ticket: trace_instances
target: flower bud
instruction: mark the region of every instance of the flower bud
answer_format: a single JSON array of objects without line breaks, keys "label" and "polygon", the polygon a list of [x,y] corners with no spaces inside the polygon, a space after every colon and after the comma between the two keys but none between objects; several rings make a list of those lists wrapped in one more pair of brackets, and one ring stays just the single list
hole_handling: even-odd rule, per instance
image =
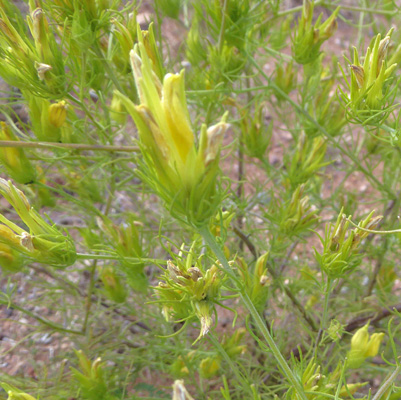
[{"label": "flower bud", "polygon": [[54,57],[49,43],[50,37],[49,33],[48,22],[41,8],[36,8],[31,14],[31,32],[33,37],[35,41],[36,50],[40,56],[41,61],[47,64],[54,64]]},{"label": "flower bud", "polygon": [[334,319],[330,321],[330,325],[328,329],[327,328],[327,332],[330,338],[335,342],[337,342],[342,336],[344,331],[344,327],[340,322],[335,319]]},{"label": "flower bud", "polygon": [[343,398],[348,398],[350,394],[352,395],[356,393],[358,390],[359,389],[367,385],[369,383],[367,382],[362,382],[364,383],[347,384],[347,385],[342,387],[340,391],[339,396]]},{"label": "flower bud", "polygon": [[223,137],[225,133],[229,126],[228,124],[223,121],[216,125],[212,126],[207,129],[207,143],[204,155],[205,166],[207,166],[213,162],[216,158],[220,150]]},{"label": "flower bud", "polygon": [[34,397],[12,386],[5,383],[0,383],[0,385],[8,395],[8,396],[7,400],[36,400]]},{"label": "flower bud", "polygon": [[319,218],[317,215],[317,210],[312,208],[309,204],[309,196],[302,196],[305,189],[305,185],[299,185],[294,191],[290,201],[288,201],[280,210],[281,221],[280,222],[280,228],[282,232],[290,236],[299,234],[303,231],[305,231],[315,224]]},{"label": "flower bud", "polygon": [[382,41],[380,33],[372,40],[371,44],[367,49],[362,66],[357,51],[354,47],[354,55],[352,64],[350,65],[351,71],[351,81],[350,83],[343,72],[347,85],[350,89],[350,94],[345,93],[340,87],[340,95],[347,113],[350,120],[356,123],[377,125],[387,117],[393,104],[388,103],[392,89],[391,86],[386,84],[393,73],[397,65],[393,61],[396,59],[391,59],[388,65],[386,61],[388,49],[392,33],[394,29],[392,27]]},{"label": "flower bud", "polygon": [[211,327],[213,321],[211,315],[211,308],[209,303],[205,301],[203,301],[195,303],[195,311],[199,319],[201,324],[201,328],[199,338],[200,338],[206,335],[209,331]]},{"label": "flower bud", "polygon": [[384,337],[384,333],[374,334],[370,337],[368,331],[369,323],[364,326],[356,331],[351,340],[351,348],[348,354],[347,368],[359,368],[366,359],[367,358],[376,356],[378,353],[380,345]]},{"label": "flower bud", "polygon": [[78,351],[74,350],[79,361],[80,371],[74,368],[71,368],[72,375],[78,383],[82,392],[82,396],[85,398],[96,398],[107,397],[108,389],[103,370],[104,365],[101,361],[101,357],[92,361],[80,350]]},{"label": "flower bud", "polygon": [[21,255],[16,251],[8,244],[0,243],[0,266],[3,272],[15,273],[20,271],[24,265],[24,261]]},{"label": "flower bud", "polygon": [[364,85],[364,70],[362,66],[351,65],[351,70],[355,78],[359,88],[362,88]]},{"label": "flower bud", "polygon": [[152,66],[155,73],[161,81],[164,75],[164,70],[162,60],[157,46],[153,28],[153,22],[149,26],[148,31],[142,31],[143,37],[143,41],[146,52],[152,62]]},{"label": "flower bud", "polygon": [[[293,66],[293,62],[289,62],[284,68],[280,63],[276,68],[276,72],[275,83],[278,87],[282,91],[288,95],[296,86],[297,80],[297,73]],[[275,93],[277,100],[282,101],[286,99],[277,90]]]},{"label": "flower bud", "polygon": [[255,266],[255,274],[258,278],[259,280],[266,272],[266,264],[269,257],[269,252],[266,252],[257,259]]},{"label": "flower bud", "polygon": [[[24,184],[33,182],[36,178],[36,171],[26,156],[24,150],[20,148],[4,147],[0,147],[0,161],[4,166],[9,174],[16,182]],[[0,140],[9,141],[19,141],[15,134],[11,130],[6,123],[0,121]]]},{"label": "flower bud", "polygon": [[222,346],[230,358],[234,358],[237,356],[246,352],[247,348],[246,344],[240,344],[247,332],[245,328],[240,328],[235,331],[233,335],[229,336],[224,335],[222,342]]},{"label": "flower bud", "polygon": [[117,303],[122,303],[126,300],[127,294],[125,289],[121,282],[120,278],[118,276],[115,272],[113,268],[109,267],[107,268],[103,268],[101,271],[100,277],[103,284],[106,292],[109,298]]},{"label": "flower bud", "polygon": [[18,392],[8,391],[8,400],[36,400],[34,397],[26,393],[20,392]]},{"label": "flower bud", "polygon": [[64,101],[59,101],[58,103],[54,103],[50,105],[49,110],[49,123],[56,128],[61,128],[64,124],[66,120],[67,116],[67,109],[66,102]]},{"label": "flower bud", "polygon": [[199,368],[200,368],[200,374],[203,378],[208,379],[212,378],[218,374],[221,367],[221,361],[219,358],[213,357],[207,357],[201,361]]},{"label": "flower bud", "polygon": [[2,222],[5,225],[0,225],[0,242],[10,246],[16,251],[37,261],[49,264],[58,267],[65,267],[73,264],[76,259],[76,252],[74,243],[70,237],[64,235],[56,228],[54,224],[50,225],[30,206],[28,201],[23,193],[15,187],[12,183],[0,178],[0,192],[15,210],[18,214],[25,225],[29,227],[29,233],[7,219],[3,215]]},{"label": "flower bud", "polygon": [[273,129],[273,122],[267,120],[263,104],[255,112],[255,114],[251,120],[245,114],[241,122],[242,136],[245,147],[245,152],[251,157],[263,159],[271,140]]},{"label": "flower bud", "polygon": [[165,202],[171,214],[193,226],[205,225],[216,212],[221,200],[221,195],[216,189],[216,182],[218,170],[218,162],[222,137],[228,126],[224,116],[222,122],[208,129],[202,126],[198,149],[192,128],[186,102],[183,70],[180,74],[167,74],[164,78],[162,84],[154,69],[153,61],[147,52],[142,31],[138,30],[138,43],[131,52],[131,63],[139,98],[142,104],[137,106],[127,97],[118,92],[117,94],[132,117],[138,129],[144,161],[141,165],[140,175],[156,192]]},{"label": "flower bud", "polygon": [[293,39],[292,49],[294,58],[299,64],[309,64],[317,60],[320,54],[320,48],[323,42],[332,36],[337,27],[336,18],[340,10],[339,6],[328,19],[323,23],[321,22],[322,16],[321,14],[314,25],[312,24],[314,5],[313,1],[308,0],[304,0],[301,18],[298,22],[298,26]]},{"label": "flower bud", "polygon": [[380,345],[384,337],[384,333],[374,333],[371,337],[368,343],[365,355],[367,356],[365,357],[373,357],[377,355],[379,350]]},{"label": "flower bud", "polygon": [[[111,18],[111,22],[114,26],[113,34],[116,38],[121,48],[121,52],[115,55],[113,59],[118,65],[121,65],[120,69],[129,71],[130,57],[130,52],[133,48],[136,41],[137,34],[136,19],[136,12],[130,15],[130,18],[127,24],[124,24],[115,18]],[[133,23],[135,23],[135,28],[131,30]]]},{"label": "flower bud", "polygon": [[122,102],[120,98],[114,94],[111,101],[110,108],[110,117],[120,125],[125,125],[127,118],[127,114]]}]

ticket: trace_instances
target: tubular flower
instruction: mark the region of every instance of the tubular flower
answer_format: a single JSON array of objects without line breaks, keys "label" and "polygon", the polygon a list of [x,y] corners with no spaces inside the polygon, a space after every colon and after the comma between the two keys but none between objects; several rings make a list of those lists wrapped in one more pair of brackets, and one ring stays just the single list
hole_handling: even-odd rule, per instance
[{"label": "tubular flower", "polygon": [[347,366],[350,368],[359,368],[365,360],[367,358],[376,356],[378,353],[380,345],[384,337],[384,333],[375,333],[369,337],[368,331],[369,323],[356,331],[351,340],[351,349],[348,354],[348,361]]},{"label": "tubular flower", "polygon": [[198,148],[195,144],[195,138],[187,108],[184,83],[184,73],[165,75],[162,84],[154,69],[154,64],[149,56],[145,46],[141,31],[138,32],[139,42],[130,53],[132,68],[141,104],[137,106],[127,97],[118,92],[117,94],[134,120],[139,132],[142,155],[144,159],[140,173],[143,179],[147,181],[165,202],[173,215],[193,225],[204,225],[213,216],[220,202],[216,189],[216,177],[218,170],[218,163],[222,138],[228,127],[224,116],[220,123],[209,128],[202,126]]}]

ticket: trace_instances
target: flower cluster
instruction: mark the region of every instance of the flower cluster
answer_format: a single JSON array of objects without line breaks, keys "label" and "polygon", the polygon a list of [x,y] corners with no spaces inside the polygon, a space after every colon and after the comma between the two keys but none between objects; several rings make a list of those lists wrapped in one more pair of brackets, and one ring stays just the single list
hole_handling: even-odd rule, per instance
[{"label": "flower cluster", "polygon": [[397,66],[391,59],[387,63],[387,51],[389,46],[392,33],[394,29],[393,27],[382,40],[379,33],[372,41],[366,52],[363,63],[361,65],[357,49],[354,47],[354,53],[353,62],[348,61],[350,65],[351,75],[351,83],[343,71],[343,75],[349,90],[349,95],[340,88],[340,95],[346,110],[349,121],[369,125],[378,124],[387,118],[390,112],[393,110],[391,97],[396,92],[391,85],[392,75]]},{"label": "flower cluster", "polygon": [[16,262],[16,257],[20,257],[29,259],[59,267],[66,267],[73,264],[76,258],[76,252],[74,243],[70,237],[63,234],[53,225],[49,225],[30,205],[25,195],[10,182],[0,178],[0,193],[10,204],[15,210],[21,219],[23,223],[29,227],[29,233],[0,214],[0,245],[2,245],[2,249],[0,253],[0,257],[9,257],[14,262]]},{"label": "flower cluster", "polygon": [[373,217],[374,210],[363,220],[358,225],[359,229],[347,230],[350,224],[349,219],[341,210],[335,225],[331,224],[327,225],[324,239],[322,239],[323,248],[323,252],[319,253],[315,248],[315,256],[322,270],[331,278],[337,278],[342,276],[356,267],[358,261],[356,255],[357,249],[362,239],[366,238],[370,234],[365,230],[372,230],[377,226],[383,217],[381,216]]},{"label": "flower cluster", "polygon": [[168,321],[172,319],[176,322],[183,321],[188,322],[194,318],[197,318],[201,324],[200,334],[198,340],[209,332],[212,322],[212,313],[216,304],[221,298],[220,290],[223,282],[223,277],[218,267],[214,265],[208,269],[204,268],[201,261],[201,257],[194,259],[193,249],[193,245],[187,256],[186,260],[182,260],[182,251],[180,254],[175,265],[171,260],[168,260],[167,268],[161,278],[162,280],[155,289],[159,296],[158,302],[162,303],[163,310],[163,314]]},{"label": "flower cluster", "polygon": [[347,368],[359,368],[368,357],[373,357],[377,355],[379,350],[380,345],[384,337],[384,333],[374,333],[370,337],[368,331],[369,323],[364,326],[355,332],[351,340],[351,348],[348,354],[347,359]]},{"label": "flower cluster", "polygon": [[165,202],[168,208],[174,216],[196,226],[203,225],[214,215],[221,199],[216,192],[216,178],[218,171],[218,163],[222,138],[228,127],[224,116],[220,123],[209,128],[202,124],[200,137],[198,146],[196,146],[194,133],[192,129],[186,102],[183,71],[178,74],[165,74],[162,84],[154,69],[154,64],[145,46],[142,32],[138,30],[139,42],[131,53],[131,63],[141,104],[137,106],[127,97],[120,93],[118,95],[135,122],[139,132],[141,149],[143,157],[141,172],[141,177],[151,185],[155,191]]},{"label": "flower cluster", "polygon": [[316,60],[320,54],[320,48],[323,43],[333,35],[337,28],[337,24],[336,17],[340,10],[339,6],[326,21],[322,23],[322,13],[318,18],[314,24],[312,24],[314,7],[314,2],[310,0],[304,0],[302,11],[302,15],[298,23],[298,28],[294,36],[292,46],[292,50],[295,61],[301,64],[308,64]]}]

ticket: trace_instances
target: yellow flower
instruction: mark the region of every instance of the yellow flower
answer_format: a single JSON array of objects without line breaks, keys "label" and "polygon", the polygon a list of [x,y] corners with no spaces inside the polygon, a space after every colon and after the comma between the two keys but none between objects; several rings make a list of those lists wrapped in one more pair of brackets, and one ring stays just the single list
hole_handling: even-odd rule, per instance
[{"label": "yellow flower", "polygon": [[67,110],[66,103],[65,101],[61,101],[57,103],[55,103],[50,105],[49,110],[49,121],[54,127],[59,128],[63,126],[66,120],[67,116]]},{"label": "yellow flower", "polygon": [[150,184],[164,201],[172,214],[192,224],[200,225],[206,223],[215,213],[220,202],[216,190],[216,180],[220,150],[223,136],[228,127],[224,116],[221,122],[209,128],[202,126],[199,141],[199,147],[195,146],[195,136],[192,129],[186,101],[184,79],[184,70],[177,74],[168,74],[164,76],[163,83],[159,78],[159,69],[155,70],[154,56],[150,59],[142,33],[138,28],[138,36],[139,42],[130,53],[131,64],[141,105],[136,106],[129,98],[118,92],[115,93],[131,115],[138,129],[141,143],[141,150],[144,161],[140,170],[141,177]]},{"label": "yellow flower", "polygon": [[371,336],[370,337],[368,331],[369,323],[364,326],[356,331],[351,340],[351,349],[348,354],[348,361],[347,366],[350,368],[356,368],[360,367],[367,357],[375,357],[378,353],[380,345],[384,337],[384,333],[376,333]]},{"label": "yellow flower", "polygon": [[[24,150],[20,148],[6,147],[0,147],[0,161],[6,169],[8,174],[16,181],[19,183],[25,184],[33,182],[36,178],[35,170],[26,156]],[[0,122],[0,140],[9,141],[18,141],[18,139],[7,125],[5,122]]]}]

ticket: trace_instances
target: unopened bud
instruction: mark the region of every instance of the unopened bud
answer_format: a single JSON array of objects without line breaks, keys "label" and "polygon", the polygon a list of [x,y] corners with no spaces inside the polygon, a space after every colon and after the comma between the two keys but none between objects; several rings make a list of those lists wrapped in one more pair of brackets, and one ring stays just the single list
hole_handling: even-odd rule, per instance
[{"label": "unopened bud", "polygon": [[226,122],[221,122],[217,124],[212,126],[207,129],[207,146],[205,150],[205,166],[207,166],[214,161],[219,153],[223,137],[225,133],[229,126]]},{"label": "unopened bud", "polygon": [[66,120],[67,116],[67,109],[66,102],[64,101],[59,101],[61,102],[51,104],[49,108],[49,121],[54,127],[59,128],[63,126]]},{"label": "unopened bud", "polygon": [[105,288],[106,292],[111,299],[117,303],[123,303],[127,296],[125,289],[120,280],[113,269],[114,268],[103,268],[100,277],[102,281]]},{"label": "unopened bud", "polygon": [[26,393],[20,392],[9,391],[8,394],[8,400],[36,400],[34,397]]},{"label": "unopened bud", "polygon": [[125,108],[121,100],[117,95],[113,95],[113,97],[110,106],[110,115],[112,119],[121,125],[123,125],[126,123],[127,115]]},{"label": "unopened bud", "polygon": [[351,348],[348,354],[348,364],[347,364],[349,368],[359,368],[365,360],[367,358],[376,356],[378,353],[380,345],[384,337],[384,333],[375,333],[369,338],[368,328],[370,324],[366,324],[366,325],[356,331],[351,340]]},{"label": "unopened bud", "polygon": [[390,41],[390,36],[386,36],[385,38],[380,41],[378,52],[377,69],[377,75],[379,75],[380,69],[382,65],[382,63],[387,53],[387,51]]},{"label": "unopened bud", "polygon": [[221,365],[220,359],[218,359],[214,357],[209,357],[207,358],[202,360],[200,364],[200,373],[202,377],[207,379],[211,378],[217,374],[219,372]]},{"label": "unopened bud", "polygon": [[311,21],[313,16],[313,2],[312,4],[311,0],[305,0],[303,4],[302,13],[302,15],[305,21]]},{"label": "unopened bud", "polygon": [[325,38],[329,38],[334,34],[337,29],[338,25],[337,20],[334,18],[333,18],[324,30],[323,33],[323,37]]},{"label": "unopened bud", "polygon": [[37,8],[32,12],[33,30],[32,34],[35,39],[36,40],[40,40],[41,33],[41,29],[40,25],[43,18],[43,11],[41,8]]},{"label": "unopened bud", "polygon": [[380,345],[384,337],[384,333],[374,333],[371,337],[368,343],[365,355],[368,357],[373,357],[377,355],[379,350]]},{"label": "unopened bud", "polygon": [[[8,147],[0,147],[0,161],[5,167],[12,178],[19,183],[25,184],[33,182],[36,177],[36,172],[27,158],[23,149]],[[2,122],[0,124],[0,140],[11,141],[18,141],[18,139],[11,130],[6,123]]]},{"label": "unopened bud", "polygon": [[355,77],[359,88],[362,88],[364,84],[364,71],[363,67],[354,65],[350,65],[351,69]]},{"label": "unopened bud", "polygon": [[269,256],[269,252],[266,252],[266,253],[259,257],[256,262],[255,269],[255,275],[261,278],[264,274],[266,270],[266,266],[267,260]]}]

